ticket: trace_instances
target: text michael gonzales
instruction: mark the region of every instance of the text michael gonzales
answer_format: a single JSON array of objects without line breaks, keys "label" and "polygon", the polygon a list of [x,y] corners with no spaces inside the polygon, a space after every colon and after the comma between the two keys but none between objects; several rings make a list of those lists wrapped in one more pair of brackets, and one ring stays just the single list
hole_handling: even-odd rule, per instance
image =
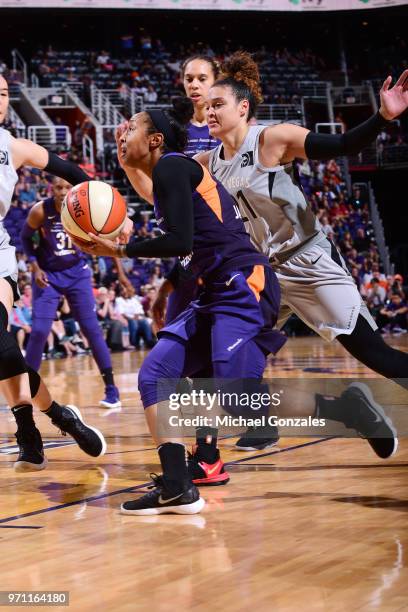
[{"label": "text michael gonzales", "polygon": [[266,425],[286,427],[324,427],[326,423],[325,419],[315,418],[311,416],[305,417],[291,417],[283,418],[276,415],[252,415],[251,411],[256,412],[263,409],[280,406],[281,402],[280,393],[229,393],[218,391],[214,393],[209,393],[202,390],[193,390],[189,393],[174,393],[169,396],[168,406],[171,411],[179,411],[186,407],[198,407],[207,411],[220,410],[235,412],[244,410],[248,415],[235,416],[231,414],[223,414],[186,416],[173,414],[169,418],[169,425],[173,427],[242,427],[261,427]]}]

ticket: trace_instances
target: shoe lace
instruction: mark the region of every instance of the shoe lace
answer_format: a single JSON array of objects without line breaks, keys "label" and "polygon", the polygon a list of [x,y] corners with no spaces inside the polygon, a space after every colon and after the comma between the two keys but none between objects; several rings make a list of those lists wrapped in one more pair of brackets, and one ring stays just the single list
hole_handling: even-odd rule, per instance
[{"label": "shoe lace", "polygon": [[156,487],[161,487],[164,485],[163,476],[155,473],[150,473],[149,475],[151,479],[152,483],[152,484],[147,487],[149,489],[158,488]]}]

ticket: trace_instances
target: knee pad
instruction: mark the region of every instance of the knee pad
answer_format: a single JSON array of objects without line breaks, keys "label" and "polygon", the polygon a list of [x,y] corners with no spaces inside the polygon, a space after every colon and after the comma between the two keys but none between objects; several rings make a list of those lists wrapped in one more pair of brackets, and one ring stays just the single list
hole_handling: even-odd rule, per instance
[{"label": "knee pad", "polygon": [[5,380],[21,374],[27,373],[27,365],[16,340],[11,333],[7,331],[8,319],[8,314],[4,305],[0,301],[0,380]]}]

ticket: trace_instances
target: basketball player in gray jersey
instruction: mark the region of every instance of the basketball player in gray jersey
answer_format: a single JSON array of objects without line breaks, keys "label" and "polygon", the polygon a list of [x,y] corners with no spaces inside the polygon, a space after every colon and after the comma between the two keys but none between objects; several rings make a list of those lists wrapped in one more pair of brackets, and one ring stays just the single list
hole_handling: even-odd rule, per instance
[{"label": "basketball player in gray jersey", "polygon": [[85,424],[78,409],[73,406],[63,406],[52,400],[51,396],[37,372],[28,367],[13,335],[7,330],[9,315],[15,301],[20,298],[17,285],[18,273],[15,249],[10,243],[10,238],[3,225],[3,221],[10,207],[15,185],[18,179],[17,169],[25,165],[36,167],[63,178],[73,185],[85,181],[89,178],[81,169],[71,162],[66,161],[33,142],[25,139],[17,139],[1,126],[7,114],[9,97],[7,81],[0,75],[0,386],[13,413],[17,424],[16,438],[20,451],[15,466],[16,471],[43,470],[47,465],[40,433],[36,427],[33,418],[32,397],[34,402],[52,421],[62,432],[70,434],[84,452],[95,457],[104,454],[106,445],[103,435],[96,429]]},{"label": "basketball player in gray jersey", "polygon": [[340,254],[331,242],[324,236],[319,223],[305,199],[294,163],[295,158],[330,159],[334,157],[355,154],[372,142],[389,121],[399,116],[408,106],[408,69],[390,90],[391,76],[386,79],[380,92],[381,104],[379,112],[364,123],[342,135],[325,135],[313,133],[302,127],[289,124],[249,127],[248,122],[254,116],[257,104],[261,99],[258,69],[249,54],[240,52],[233,55],[223,66],[224,77],[211,87],[207,108],[207,119],[210,133],[223,142],[216,149],[195,156],[229,191],[236,200],[254,244],[269,257],[280,282],[282,297],[279,324],[282,325],[293,311],[310,327],[327,340],[337,339],[353,356],[375,371],[408,387],[408,354],[393,349],[384,342],[353,281]]}]

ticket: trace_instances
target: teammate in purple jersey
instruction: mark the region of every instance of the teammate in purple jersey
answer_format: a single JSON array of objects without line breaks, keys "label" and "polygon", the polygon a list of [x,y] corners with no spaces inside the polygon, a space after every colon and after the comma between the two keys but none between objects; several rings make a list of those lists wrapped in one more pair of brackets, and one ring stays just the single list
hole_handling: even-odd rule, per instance
[{"label": "teammate in purple jersey", "polygon": [[[201,510],[204,503],[192,481],[187,465],[184,445],[171,439],[169,435],[159,433],[157,424],[158,402],[166,400],[177,387],[177,379],[193,375],[211,365],[216,379],[250,378],[259,383],[265,367],[267,354],[277,352],[286,339],[274,329],[280,296],[276,278],[265,257],[252,246],[234,202],[225,189],[199,164],[182,153],[186,144],[186,125],[192,114],[191,103],[182,98],[175,102],[173,111],[148,111],[134,115],[122,137],[119,155],[129,176],[134,168],[143,171],[152,179],[156,216],[163,235],[152,239],[131,242],[124,247],[92,235],[93,244],[78,242],[86,252],[98,255],[137,257],[160,257],[179,256],[181,264],[204,283],[198,301],[192,304],[161,332],[158,342],[146,358],[140,371],[138,383],[151,435],[157,444],[164,476],[155,478],[155,490],[134,501],[122,504],[122,513],[139,515],[167,513],[194,514]],[[166,380],[166,389],[157,385],[162,378]]]},{"label": "teammate in purple jersey", "polygon": [[[114,383],[111,356],[97,320],[95,303],[91,282],[91,272],[84,254],[72,244],[62,225],[60,213],[63,200],[71,185],[62,179],[53,178],[53,196],[34,205],[29,214],[22,231],[23,248],[33,267],[33,320],[32,331],[27,345],[26,360],[30,367],[38,371],[41,364],[42,353],[54,319],[61,296],[65,295],[73,314],[89,344],[102,376],[105,386],[105,397],[99,404],[106,408],[116,408],[121,406],[118,390]],[[34,247],[32,237],[39,230],[40,241],[38,247]]]}]

